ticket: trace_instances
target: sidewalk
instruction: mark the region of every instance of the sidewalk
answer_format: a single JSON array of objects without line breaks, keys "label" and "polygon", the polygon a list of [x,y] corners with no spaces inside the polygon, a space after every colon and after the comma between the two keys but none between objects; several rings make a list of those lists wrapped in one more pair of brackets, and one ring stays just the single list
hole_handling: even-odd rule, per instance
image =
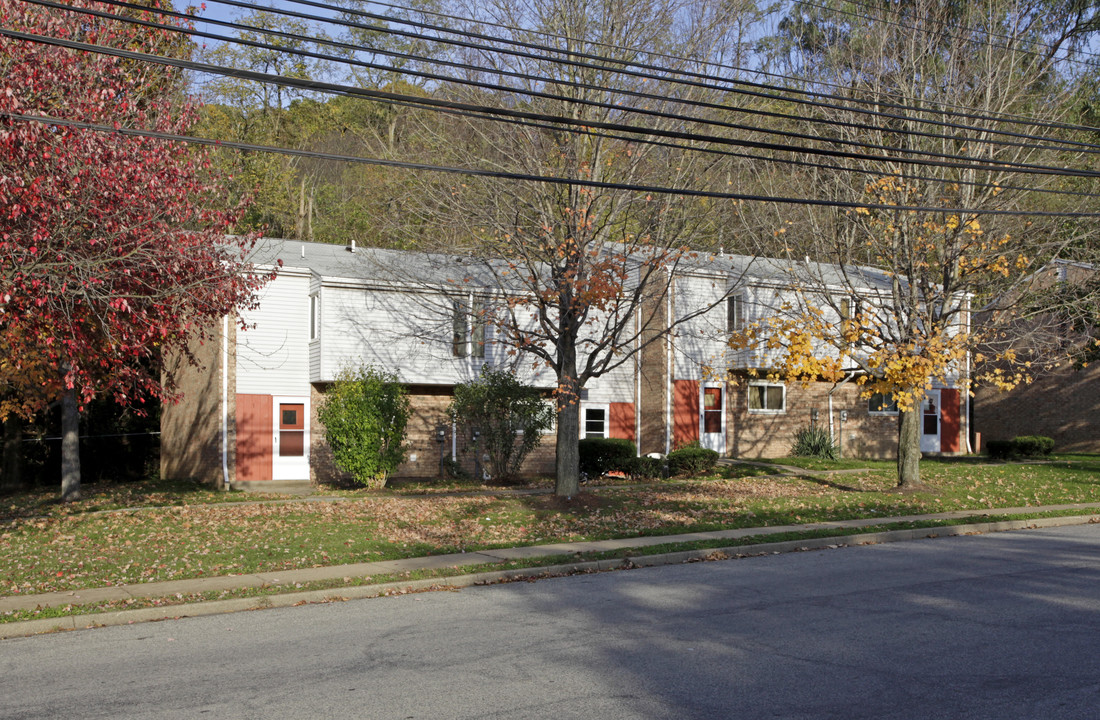
[{"label": "sidewalk", "polygon": [[[972,524],[893,531],[756,544],[649,555],[488,572],[433,579],[358,586],[204,602],[5,623],[0,623],[0,639],[65,629],[73,629],[331,601],[500,582],[519,578],[588,572],[723,558],[957,535],[1030,528],[1100,523],[1100,503],[991,509],[739,529],[583,542],[559,543],[276,572],[222,576],[31,595],[0,597],[0,612],[155,598],[168,598],[202,592],[271,587],[293,587],[300,583],[391,575],[418,570],[452,569],[517,560],[627,550],[657,545],[708,540],[736,540],[747,537],[828,529],[856,528],[895,523],[973,518]],[[1080,509],[1080,515],[1024,520],[996,521],[999,516]]]}]

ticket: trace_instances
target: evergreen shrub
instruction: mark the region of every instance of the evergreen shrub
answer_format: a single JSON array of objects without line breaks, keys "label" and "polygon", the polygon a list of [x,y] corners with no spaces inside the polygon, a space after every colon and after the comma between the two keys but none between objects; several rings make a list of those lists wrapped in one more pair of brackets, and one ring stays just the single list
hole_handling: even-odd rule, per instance
[{"label": "evergreen shrub", "polygon": [[692,444],[669,452],[668,458],[669,474],[675,476],[694,476],[710,472],[716,465],[719,455],[716,451],[700,447],[696,442]]},{"label": "evergreen shrub", "polygon": [[617,471],[631,474],[631,466],[636,458],[637,452],[635,444],[631,440],[614,438],[584,438],[579,441],[579,455],[580,471],[591,477],[598,477],[608,472]]}]

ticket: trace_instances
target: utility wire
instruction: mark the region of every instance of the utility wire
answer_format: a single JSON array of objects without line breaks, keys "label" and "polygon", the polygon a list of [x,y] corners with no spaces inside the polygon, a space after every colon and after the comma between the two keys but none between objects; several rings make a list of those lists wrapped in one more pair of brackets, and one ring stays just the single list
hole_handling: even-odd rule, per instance
[{"label": "utility wire", "polygon": [[823,156],[983,171],[1001,171],[1079,177],[1099,177],[1100,171],[1078,170],[1033,164],[1000,161],[990,162],[948,162],[919,157],[894,157],[803,146],[793,146],[757,141],[742,140],[661,128],[649,128],[612,122],[551,115],[509,108],[496,107],[369,89],[282,76],[235,68],[229,68],[177,58],[172,58],[0,28],[0,35],[12,38],[202,72],[326,93],[350,95],[385,101],[397,100],[433,108],[459,109],[488,115],[537,120],[579,127],[592,127],[636,134],[754,148],[813,154]]},{"label": "utility wire", "polygon": [[[858,19],[890,25],[909,31],[931,34],[930,30],[919,26],[909,25],[899,21],[887,19],[885,12],[880,18],[806,0],[795,0],[794,4],[812,7],[829,12]],[[1046,55],[1026,48],[1014,48],[994,43],[988,43],[993,47],[1036,56],[1041,58],[1048,57],[1062,49],[1039,40],[1035,40],[1028,43],[1033,46],[1047,49],[1052,51]],[[966,33],[982,33],[988,37],[1011,41],[1015,41],[1020,38],[1006,34],[965,26],[951,28]],[[873,6],[854,0],[845,0],[851,4],[864,8],[867,12],[880,12],[887,8]],[[975,42],[962,36],[944,32],[945,37],[971,43]],[[1089,62],[1066,56],[1064,61],[1087,66]],[[1084,50],[1075,51],[1084,56],[1097,57],[1097,54]],[[936,21],[927,16],[914,17],[918,20]]]},{"label": "utility wire", "polygon": [[228,141],[139,129],[112,126],[87,122],[18,113],[0,112],[0,118],[125,136],[251,151],[406,169],[561,185],[576,186],[644,193],[742,201],[843,208],[855,210],[880,210],[892,212],[922,212],[974,216],[1021,216],[1077,218],[1100,218],[1100,212],[1001,210],[978,210],[956,207],[917,206],[851,202],[835,200],[722,192],[641,184],[609,182],[500,171],[466,168],[325,153]]},{"label": "utility wire", "polygon": [[[565,36],[541,29],[522,28],[502,23],[453,15],[426,8],[415,8],[403,5],[371,0],[372,5],[403,11],[503,29],[534,34],[555,39],[570,39]],[[752,69],[711,61],[700,61],[705,65],[719,69],[793,82],[802,82],[806,79],[759,69]],[[824,97],[845,101],[858,101],[848,96],[829,95],[803,89],[754,83],[730,78],[717,78],[725,82],[738,83],[784,92],[794,93],[817,97]],[[646,54],[650,56],[676,62],[693,62],[685,57],[650,50]],[[630,51],[634,49],[611,43],[589,40],[590,45],[617,51]],[[814,78],[813,84],[843,90],[848,86]],[[1011,118],[1027,121],[1027,116],[1009,113],[994,113],[993,116],[1003,120]],[[917,111],[927,111],[929,108],[874,102],[886,106]],[[939,107],[962,109],[970,112],[974,109],[952,103],[936,102]],[[394,17],[393,22],[408,23],[413,21]],[[1077,50],[1081,54],[1100,57],[1100,54]],[[1076,126],[1055,124],[1057,128],[1072,129]],[[221,4],[224,0],[210,0]]]},{"label": "utility wire", "polygon": [[[715,110],[764,116],[795,121],[808,121],[842,127],[960,142],[1059,151],[1069,150],[1066,146],[1037,145],[1031,142],[1000,141],[969,137],[953,137],[913,130],[889,130],[883,127],[822,118],[806,118],[789,114],[688,99],[672,99],[665,95],[558,80],[521,73],[504,71],[448,61],[440,61],[404,53],[378,50],[380,54],[455,67],[461,69],[510,76],[539,83],[552,83],[569,87],[613,93],[659,102],[669,102]],[[403,68],[399,68],[321,53],[279,46],[239,37],[235,38],[184,27],[117,15],[87,8],[77,8],[46,0],[22,0],[29,3],[179,33],[358,67],[390,71],[421,78],[490,89],[502,89],[498,84]],[[773,129],[657,110],[632,108],[609,102],[567,97],[547,92],[508,86],[507,90],[518,94],[612,110],[630,112],[794,139],[814,141],[821,139],[818,135]],[[210,20],[211,23],[283,38],[333,46],[357,52],[363,48],[348,43],[220,20]],[[839,138],[829,138],[830,143],[889,152],[906,152],[917,155],[954,159],[966,158],[957,154],[932,152]],[[99,0],[107,4],[142,10],[142,6],[120,0]],[[1081,146],[1080,152],[1100,154],[1100,144],[1074,143]],[[155,9],[151,12],[183,19],[190,17],[182,13]],[[1028,136],[1030,140],[1041,140],[1034,136]]]},{"label": "utility wire", "polygon": [[[1100,198],[1100,193],[1052,188],[1033,187],[999,183],[972,181],[897,172],[871,172],[866,169],[777,156],[758,155],[705,146],[684,145],[672,142],[595,131],[590,128],[566,127],[522,119],[498,117],[487,118],[482,114],[457,110],[437,109],[439,113],[454,117],[472,118],[551,132],[564,132],[576,135],[621,141],[625,143],[657,147],[808,168],[830,170],[868,176],[874,178],[895,178],[903,180],[915,180],[946,185],[958,185],[999,191],[1008,190],[1033,193],[1074,196],[1086,198]],[[423,109],[417,105],[400,100],[387,103],[394,106],[411,109]]]},{"label": "utility wire", "polygon": [[[691,146],[665,141],[633,137],[569,127],[562,127],[530,121],[507,118],[493,118],[496,122],[543,130],[568,133],[622,141],[627,143],[666,148],[808,168],[829,170],[881,178],[894,178],[906,181],[914,180],[945,185],[957,185],[1000,191],[1013,190],[1022,192],[1074,196],[1085,198],[1100,198],[1100,193],[1071,190],[963,180],[929,176],[910,173],[880,172],[870,173],[867,169],[782,157],[759,155],[703,146]],[[476,115],[451,111],[439,111],[451,115],[481,117]],[[406,106],[403,102],[395,105]]]},{"label": "utility wire", "polygon": [[[675,69],[623,59],[613,58],[576,50],[568,50],[517,40],[507,39],[400,18],[335,6],[313,0],[286,0],[291,3],[330,10],[339,10],[347,14],[417,27],[471,38],[571,56],[556,62],[570,65],[644,77],[650,76],[622,68],[628,66],[704,80],[792,94],[826,98],[843,102],[927,113],[931,108],[842,95],[828,94],[720,77],[682,69]],[[965,112],[935,110],[940,114],[970,119],[1056,129],[1100,131],[1100,128],[1036,120],[1023,116],[988,111],[984,114],[975,112],[973,108],[962,108]],[[766,95],[721,86],[725,90],[777,100],[904,120],[910,118],[880,111],[846,105],[833,105],[784,96]],[[359,27],[356,23],[308,14],[281,8],[265,7],[238,0],[213,0],[220,4],[278,14],[319,22]],[[380,26],[362,26],[376,32],[386,32],[397,35],[523,57],[531,56],[518,51],[501,48],[489,48],[467,42],[422,35]],[[1009,132],[977,126],[967,126],[926,119],[921,121],[930,124],[1004,134]],[[611,65],[594,65],[571,59],[576,56]],[[932,102],[941,107],[961,107],[949,104]],[[531,32],[522,28],[510,28],[517,31]],[[686,62],[706,62],[681,59]],[[478,24],[472,19],[466,22]],[[536,59],[547,59],[532,55]]]},{"label": "utility wire", "polygon": [[[708,153],[768,162],[862,174],[866,174],[863,169],[793,159],[736,152],[714,148],[682,145],[674,143],[597,132],[570,127],[556,129],[573,133],[695,152]],[[981,188],[1067,195],[1086,197],[1095,197],[1093,193],[1059,189],[1027,187],[1007,184],[948,179],[901,173],[878,173],[875,177],[891,177],[963,185]],[[209,19],[204,21],[241,30],[251,30],[290,39],[325,43],[357,50],[362,49],[354,45],[227,21]],[[494,121],[547,130],[556,128],[548,124],[497,117]],[[184,20],[192,20],[192,16],[172,11],[153,9],[154,12]],[[142,9],[144,7],[119,0],[98,0],[107,4]],[[474,113],[447,111],[453,115],[461,116],[484,117]],[[146,23],[141,23],[172,30],[179,30],[175,26]],[[396,101],[392,104],[404,107],[416,107],[410,104]],[[97,16],[114,18],[119,16],[96,12]],[[403,53],[391,53],[395,56],[407,58],[414,57]],[[26,0],[54,7],[54,3]],[[205,33],[194,33],[202,36],[211,37]]]}]

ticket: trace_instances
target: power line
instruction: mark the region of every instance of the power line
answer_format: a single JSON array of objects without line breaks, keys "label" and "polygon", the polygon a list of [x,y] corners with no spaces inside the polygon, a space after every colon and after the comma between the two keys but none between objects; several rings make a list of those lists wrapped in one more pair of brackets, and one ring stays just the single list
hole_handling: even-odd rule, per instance
[{"label": "power line", "polygon": [[[237,37],[233,38],[189,28],[120,16],[85,8],[74,8],[46,0],[23,0],[29,3],[226,42],[354,66],[391,71],[406,75],[490,89],[502,89],[496,84],[404,68],[396,69],[388,66],[304,50],[283,47]],[[680,99],[671,101],[689,106],[792,120],[799,120],[850,128],[886,132],[960,142],[1028,148],[1034,150],[1068,150],[1066,146],[1050,146],[1019,142],[990,140],[970,137],[953,137],[912,130],[888,130],[882,127],[823,118],[808,118],[782,113],[730,106],[698,100]],[[631,112],[789,138],[814,141],[821,139],[816,135],[779,130],[655,110],[629,108],[613,103],[577,98],[569,98],[551,93],[508,86],[509,91],[525,95],[619,111]],[[384,50],[371,50],[380,54],[530,80],[579,88],[617,93],[633,97],[662,102],[671,100],[666,96],[643,92],[554,79],[494,69]],[[210,23],[263,34],[359,51],[363,48],[348,43],[233,22],[211,19]],[[922,156],[956,159],[964,156],[903,148],[839,138],[830,138],[831,143],[883,151],[907,152]],[[1074,142],[1082,153],[1100,153],[1100,145]],[[138,9],[142,6],[120,0],[99,0],[107,4]],[[150,9],[155,13],[185,19],[190,16],[178,12]],[[1044,138],[1028,135],[1028,140],[1040,140]]]},{"label": "power line", "polygon": [[[862,175],[870,175],[876,178],[894,178],[904,180],[915,180],[946,185],[957,185],[1001,191],[1010,190],[1032,193],[1074,196],[1086,198],[1099,198],[1100,194],[1080,191],[951,179],[907,173],[881,172],[872,173],[862,168],[814,162],[792,158],[766,156],[708,147],[687,146],[671,142],[625,136],[570,127],[561,127],[529,121],[506,118],[496,118],[492,121],[544,130],[549,130],[623,141],[629,143],[661,147],[738,158],[809,168],[831,170]],[[468,116],[472,114],[442,111],[451,115]],[[406,106],[403,102],[395,105]]]},{"label": "power line", "polygon": [[792,146],[759,141],[738,140],[722,137],[661,128],[641,127],[591,119],[581,119],[500,107],[494,107],[321,82],[225,67],[176,58],[171,58],[0,28],[0,35],[22,40],[58,46],[208,73],[326,93],[349,95],[384,101],[400,101],[428,107],[463,110],[487,115],[537,120],[579,127],[592,127],[636,134],[712,143],[871,161],[879,161],[980,171],[1000,171],[1080,177],[1099,177],[1100,171],[1076,170],[1033,164],[1002,161],[980,162],[948,162],[917,157],[894,157],[803,146]]},{"label": "power line", "polygon": [[[522,28],[502,23],[481,19],[474,20],[470,18],[445,13],[427,8],[417,8],[375,0],[371,0],[372,5],[459,21],[465,23],[473,23],[513,31],[529,32],[545,37],[559,39],[569,39],[565,36],[541,29]],[[760,69],[752,69],[711,61],[701,61],[706,65],[714,68],[789,81],[800,82],[804,79]],[[795,93],[846,101],[853,101],[851,97],[825,94],[801,89],[781,86],[765,85],[732,79],[717,78],[726,82],[739,83],[785,92]],[[687,58],[681,56],[649,50],[646,55],[678,62],[688,62]],[[588,44],[613,50],[632,50],[623,46],[589,39]],[[814,84],[837,89],[847,89],[846,85],[818,79],[813,79]],[[1004,120],[1011,118],[1027,121],[1027,116],[1009,113],[995,113],[994,117]],[[926,110],[927,108],[902,105],[894,105],[887,103],[886,106],[911,110]],[[949,108],[973,109],[951,103],[937,102],[939,106]],[[1077,50],[1081,54],[1100,57],[1100,54]],[[394,18],[395,22],[408,23],[412,22],[401,18]],[[1054,124],[1064,129],[1074,129],[1069,125]],[[870,7],[865,4],[848,0],[854,4]],[[223,0],[211,0],[214,2],[224,4]]]},{"label": "power line", "polygon": [[[204,32],[132,18],[122,17],[98,11],[76,9],[77,12],[178,32],[185,32],[196,35],[304,56],[329,60],[334,62],[392,69],[387,66],[380,66],[323,54],[285,48],[238,38],[236,39]],[[625,108],[614,104],[578,99],[565,98],[546,93],[534,93],[530,91],[516,90],[516,92],[526,93],[554,99],[585,104],[615,110],[710,124],[748,131],[775,134],[785,137],[813,140],[819,140],[817,136],[799,133],[772,130],[739,124],[726,123],[665,112],[645,109]],[[831,139],[830,142],[868,149],[902,152],[936,158],[958,160],[967,158],[963,156],[925,151],[900,149],[887,146],[849,140]],[[309,42],[321,42],[346,47],[355,47],[346,44],[289,33],[222,21],[211,21],[217,23],[279,36],[305,40]],[[492,84],[472,82],[429,73],[420,73],[416,71],[400,70],[403,72],[455,82],[471,84],[482,87],[496,88]],[[44,0],[24,0],[32,3],[65,10],[74,9]],[[808,151],[803,147],[778,147],[773,144],[764,144],[768,149],[784,151]],[[116,0],[104,0],[111,4],[144,10],[145,8]],[[998,164],[1007,167],[1020,167],[1026,164],[1008,162]],[[652,99],[664,99],[651,94],[634,93]],[[166,14],[184,18],[189,17],[180,13],[166,12]],[[742,144],[760,148],[760,145],[745,140]],[[1023,145],[1018,143],[1001,143],[1016,146]],[[466,68],[475,69],[467,64]],[[1094,149],[1084,152],[1096,152]],[[1032,166],[1050,168],[1048,166]],[[1043,149],[1041,145],[1036,149]]]},{"label": "power line", "polygon": [[[875,17],[817,3],[806,0],[795,0],[795,4],[813,7],[824,11],[856,18],[895,26],[905,30],[929,34],[930,30],[881,17]],[[979,32],[991,38],[1013,41],[1019,38],[1007,34],[994,32],[990,30],[983,30],[968,26],[953,28],[965,32],[975,33]],[[1018,52],[1039,57],[1045,56],[1035,51],[1022,48],[1012,48],[990,42],[991,46],[1007,50],[1011,49]],[[1060,48],[1038,40],[1033,40],[1028,44],[1038,47],[1046,48],[1051,51],[1045,57],[1057,52]],[[861,7],[868,11],[883,11],[883,7],[872,6],[857,0],[845,0],[851,4]],[[946,37],[970,43],[975,42],[944,31]],[[1067,56],[1063,60],[1067,62],[1088,65],[1087,61],[1078,60]],[[1097,57],[1096,53],[1083,50],[1077,50],[1082,55]],[[917,19],[929,20],[928,16]]]},{"label": "power line", "polygon": [[610,182],[427,164],[343,155],[227,141],[163,132],[113,126],[66,119],[6,112],[0,112],[0,117],[12,120],[94,131],[101,133],[251,151],[365,164],[405,169],[561,185],[577,186],[642,193],[743,201],[842,208],[857,210],[880,210],[894,212],[924,212],[976,216],[1018,216],[1084,218],[1100,217],[1100,212],[997,210],[974,211],[968,208],[879,204],[820,199],[723,192],[640,184]]},{"label": "power line", "polygon": [[[335,6],[314,0],[287,0],[292,3],[329,10],[339,10],[347,14],[417,27],[445,33],[562,54],[610,63],[614,66],[629,66],[687,77],[791,94],[825,98],[842,102],[881,106],[916,112],[927,112],[930,108],[881,101],[880,99],[866,100],[856,97],[829,94],[727,78],[622,59],[612,58],[576,50],[568,50],[516,40],[512,40],[400,18]],[[472,43],[416,34],[380,26],[364,26],[340,20],[311,15],[281,8],[265,7],[237,0],[213,0],[221,4],[352,27],[364,27],[370,30],[478,49],[489,49]],[[969,108],[948,103],[932,102],[941,107],[962,108],[965,112],[936,110],[941,114],[970,119],[1067,130],[1100,131],[1100,128],[1036,120],[1025,116],[987,111],[984,115]],[[730,88],[716,88],[748,95],[895,119],[911,119],[904,116],[856,107],[829,105],[789,97],[764,94]],[[588,64],[570,59],[561,59],[560,63],[644,77],[649,76],[615,67]],[[919,121],[929,124],[1010,135],[1007,131],[927,120]],[[494,51],[522,57],[528,56],[517,51],[492,47]],[[504,25],[497,25],[514,31],[532,32],[528,29]],[[720,66],[738,71],[754,72],[728,66]],[[480,24],[476,20],[466,19],[467,23]],[[688,63],[693,61],[666,55]],[[786,76],[777,76],[792,80],[799,80]],[[607,47],[625,48],[596,43]]]}]

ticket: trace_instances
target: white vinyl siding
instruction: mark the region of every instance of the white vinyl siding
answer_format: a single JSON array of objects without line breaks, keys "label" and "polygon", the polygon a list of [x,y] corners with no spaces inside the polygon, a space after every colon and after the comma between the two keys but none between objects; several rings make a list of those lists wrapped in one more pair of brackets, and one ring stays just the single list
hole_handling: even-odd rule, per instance
[{"label": "white vinyl siding", "polygon": [[[515,359],[504,346],[494,343],[495,328],[486,325],[472,339],[483,356],[455,356],[455,322],[452,298],[436,294],[381,289],[335,279],[322,290],[321,319],[324,350],[314,382],[331,381],[345,366],[372,365],[396,372],[403,383],[449,385],[476,379],[482,364],[489,363],[496,367],[508,367]],[[535,373],[529,360],[519,364],[517,369],[523,382],[545,385],[553,381],[545,368]],[[471,341],[468,324],[465,331],[467,352]]]},{"label": "white vinyl siding", "polygon": [[308,276],[285,269],[261,290],[259,307],[241,312],[241,319],[247,328],[237,331],[237,358],[236,393],[309,396],[309,306],[308,302],[310,281]]}]

